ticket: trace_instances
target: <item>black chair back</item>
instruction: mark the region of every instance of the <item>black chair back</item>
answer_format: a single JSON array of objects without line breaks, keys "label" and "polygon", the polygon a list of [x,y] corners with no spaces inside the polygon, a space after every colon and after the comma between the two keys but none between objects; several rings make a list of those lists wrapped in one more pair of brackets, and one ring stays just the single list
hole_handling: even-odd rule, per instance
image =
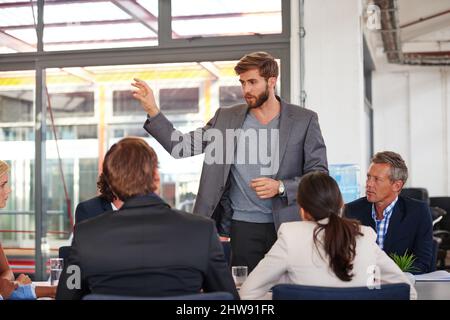
[{"label": "black chair back", "polygon": [[175,296],[161,297],[150,297],[128,296],[115,295],[101,294],[96,294],[92,293],[87,295],[82,298],[82,300],[234,300],[234,296],[229,292],[225,292],[219,291],[221,292],[201,293],[191,294]]},{"label": "black chair back", "polygon": [[408,197],[412,198],[417,200],[427,202],[425,203],[430,204],[430,201],[427,189],[423,188],[403,188],[400,194],[401,196]]},{"label": "black chair back", "polygon": [[368,287],[349,287],[345,288],[309,286],[290,284],[281,284],[277,285],[272,288],[273,295],[272,296],[273,300],[410,300],[410,286],[405,283],[399,283],[397,284],[388,284],[382,285],[378,288],[369,289]]}]

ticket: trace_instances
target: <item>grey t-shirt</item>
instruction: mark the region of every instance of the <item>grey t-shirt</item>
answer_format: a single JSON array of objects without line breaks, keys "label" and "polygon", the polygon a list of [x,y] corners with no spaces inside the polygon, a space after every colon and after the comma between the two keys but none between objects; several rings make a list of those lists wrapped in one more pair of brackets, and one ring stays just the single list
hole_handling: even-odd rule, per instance
[{"label": "grey t-shirt", "polygon": [[231,167],[230,201],[233,212],[233,220],[257,223],[269,223],[273,222],[272,209],[272,203],[271,199],[260,199],[255,192],[250,186],[252,179],[263,177],[273,178],[276,172],[269,170],[270,165],[279,160],[279,114],[266,125],[261,124],[249,111],[242,126],[242,131],[238,137],[237,142],[234,163]]}]

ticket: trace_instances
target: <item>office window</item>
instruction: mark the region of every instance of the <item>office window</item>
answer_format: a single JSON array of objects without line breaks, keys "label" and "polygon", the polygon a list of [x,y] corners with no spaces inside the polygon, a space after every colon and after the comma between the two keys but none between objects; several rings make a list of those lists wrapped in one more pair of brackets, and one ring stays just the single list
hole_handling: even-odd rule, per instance
[{"label": "office window", "polygon": [[[0,145],[1,155],[0,159],[7,162],[11,168],[9,174],[9,183],[12,189],[7,201],[5,208],[0,209],[0,242],[9,260],[13,273],[33,273],[35,239],[34,182],[34,160],[35,154],[34,143],[34,89],[35,71],[29,70],[27,71],[0,72]],[[1,24],[7,24],[7,21],[1,20]]]},{"label": "office window", "polygon": [[[99,1],[95,0],[71,1],[44,1],[44,51],[91,49],[125,47],[148,46],[158,45],[158,0],[118,1]],[[7,1],[3,0],[0,4],[0,32],[4,41],[0,41],[0,53],[8,53],[36,51],[37,43],[36,31],[37,7],[36,1],[22,0]]]},{"label": "office window", "polygon": [[137,123],[133,125],[127,124],[128,125],[120,124],[112,124],[108,126],[110,133],[110,137],[113,138],[123,138],[129,136],[148,137],[149,135],[148,134],[142,127],[145,117],[143,117],[143,120],[139,123]]},{"label": "office window", "polygon": [[94,115],[94,92],[70,92],[68,93],[56,93],[50,94],[50,101],[53,112],[54,118],[79,117],[89,117]]},{"label": "office window", "polygon": [[196,0],[194,6],[191,1],[179,0],[172,0],[172,32],[173,38],[207,37],[216,36],[248,35],[261,34],[276,34],[282,32],[281,0]]},{"label": "office window", "polygon": [[33,90],[12,90],[10,91],[0,91],[0,123],[9,122],[29,122],[33,120]]},{"label": "office window", "polygon": [[162,111],[169,112],[182,112],[186,113],[191,112],[199,112],[199,88],[175,88],[173,89],[162,89],[159,91],[160,103],[160,107]]},{"label": "office window", "polygon": [[113,92],[113,116],[135,116],[142,117],[143,120],[146,116],[146,113],[142,108],[137,100],[133,98],[131,90],[117,90]]},{"label": "office window", "polygon": [[219,99],[220,107],[227,107],[235,105],[235,104],[244,103],[245,101],[243,97],[242,90],[241,86],[223,86],[219,88]]},{"label": "office window", "polygon": [[[57,138],[62,140],[79,139],[97,139],[97,125],[66,125],[64,126],[56,126]],[[54,135],[51,127],[49,127],[47,131],[47,140],[54,140]]]},{"label": "office window", "polygon": [[[0,33],[3,41],[0,41],[0,54],[22,52],[36,52],[37,37],[34,28],[34,17],[37,17],[37,12],[36,1],[33,1],[33,5],[29,0],[6,0],[0,1]],[[27,32],[27,42],[21,35],[24,31]],[[34,30],[34,33],[29,31]]]},{"label": "office window", "polygon": [[34,140],[34,132],[33,127],[29,126],[31,127],[0,127],[0,141],[30,141]]},{"label": "office window", "polygon": [[97,194],[97,185],[96,185],[98,174],[98,158],[92,158],[90,159],[79,159],[79,190],[78,188],[79,196],[79,201],[84,201],[89,199],[93,197]]}]

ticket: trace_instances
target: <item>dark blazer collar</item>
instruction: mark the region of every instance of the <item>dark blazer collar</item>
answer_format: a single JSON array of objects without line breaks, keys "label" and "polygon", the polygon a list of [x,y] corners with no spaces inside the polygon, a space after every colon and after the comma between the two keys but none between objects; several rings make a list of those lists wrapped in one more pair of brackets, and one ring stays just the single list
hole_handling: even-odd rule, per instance
[{"label": "dark blazer collar", "polygon": [[101,201],[101,205],[102,209],[106,212],[107,211],[111,211],[113,209],[111,203],[107,200],[101,197],[99,197]]},{"label": "dark blazer collar", "polygon": [[125,201],[123,205],[120,209],[121,210],[141,207],[152,206],[156,206],[161,205],[170,208],[170,205],[168,204],[157,195],[155,193],[151,193],[146,195],[141,195],[133,197]]},{"label": "dark blazer collar", "polygon": [[[376,232],[376,224],[373,218],[372,217],[372,208],[373,204],[368,201],[366,197],[365,196],[363,204],[364,208],[360,211],[365,213],[366,214],[361,215],[357,213],[356,214],[361,217],[361,224],[364,225],[372,227],[375,232]],[[359,210],[359,208],[355,208],[355,210]]]},{"label": "dark blazer collar", "polygon": [[390,248],[394,243],[401,227],[401,224],[406,214],[404,201],[403,197],[399,196],[397,202],[394,207],[392,215],[390,219],[386,237],[384,241],[384,250],[388,252]]}]

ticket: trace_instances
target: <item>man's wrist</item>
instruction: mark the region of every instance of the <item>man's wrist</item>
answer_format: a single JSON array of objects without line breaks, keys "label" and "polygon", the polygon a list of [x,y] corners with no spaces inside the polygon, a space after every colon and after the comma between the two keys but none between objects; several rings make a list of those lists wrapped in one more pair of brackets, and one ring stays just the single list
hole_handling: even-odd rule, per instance
[{"label": "man's wrist", "polygon": [[282,180],[279,180],[278,194],[280,197],[284,197],[286,195],[286,191],[285,186]]},{"label": "man's wrist", "polygon": [[153,114],[147,113],[147,119],[150,120],[154,118],[160,114],[160,110],[159,110],[155,113],[151,113]]}]

